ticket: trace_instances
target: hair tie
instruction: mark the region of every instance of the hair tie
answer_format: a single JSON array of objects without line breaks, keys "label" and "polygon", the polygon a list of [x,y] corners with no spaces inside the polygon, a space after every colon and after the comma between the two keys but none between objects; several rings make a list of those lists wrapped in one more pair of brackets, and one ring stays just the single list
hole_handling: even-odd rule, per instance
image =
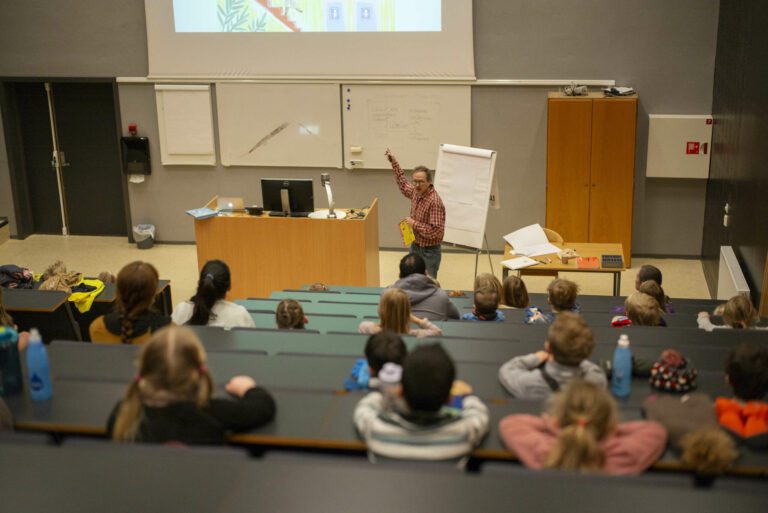
[{"label": "hair tie", "polygon": [[214,281],[214,277],[213,274],[209,273],[207,273],[204,278],[207,279],[211,279],[209,280]]},{"label": "hair tie", "polygon": [[580,427],[584,428],[588,424],[588,420],[587,419],[583,417],[580,417],[576,419],[576,424]]},{"label": "hair tie", "polygon": [[200,374],[205,374],[207,371],[207,367],[205,364],[201,364],[199,367],[199,370]]},{"label": "hair tie", "polygon": [[141,375],[138,373],[137,372],[134,376],[134,382],[138,383],[141,379]]}]

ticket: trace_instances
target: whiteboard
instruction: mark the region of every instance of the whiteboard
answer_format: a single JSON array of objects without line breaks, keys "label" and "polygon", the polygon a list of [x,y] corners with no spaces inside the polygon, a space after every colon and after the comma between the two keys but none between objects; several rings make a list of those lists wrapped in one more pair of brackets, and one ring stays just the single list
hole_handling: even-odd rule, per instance
[{"label": "whiteboard", "polygon": [[222,166],[265,166],[326,167],[341,168],[342,144],[341,121],[338,84],[268,84],[246,83],[216,83],[216,92],[218,115],[219,139]]},{"label": "whiteboard", "polygon": [[424,165],[433,169],[437,161],[439,144],[446,143],[468,146],[471,142],[471,90],[469,86],[445,85],[342,85],[342,101],[344,144],[344,168],[390,169],[390,165],[384,155],[385,148],[390,148],[404,168],[412,168],[418,165]]},{"label": "whiteboard", "polygon": [[493,187],[496,156],[496,152],[491,150],[445,144],[440,145],[434,181],[434,186],[443,201],[446,211],[446,222],[444,242],[451,243],[478,249],[482,248],[486,225],[489,205]]},{"label": "whiteboard", "polygon": [[161,157],[162,165],[215,165],[215,154],[213,120],[209,85],[155,85]]}]

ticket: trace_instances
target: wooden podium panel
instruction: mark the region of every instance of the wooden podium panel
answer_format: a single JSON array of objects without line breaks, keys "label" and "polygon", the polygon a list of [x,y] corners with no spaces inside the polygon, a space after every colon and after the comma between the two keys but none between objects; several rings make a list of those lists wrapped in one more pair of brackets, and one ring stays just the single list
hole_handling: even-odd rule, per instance
[{"label": "wooden podium panel", "polygon": [[216,217],[195,221],[195,229],[199,269],[210,259],[221,259],[229,265],[232,276],[232,286],[228,299],[233,300],[251,297],[269,297],[270,292],[290,288],[299,288],[302,284],[318,282],[335,285],[379,286],[378,200],[374,199],[364,219],[317,219],[238,215]]}]

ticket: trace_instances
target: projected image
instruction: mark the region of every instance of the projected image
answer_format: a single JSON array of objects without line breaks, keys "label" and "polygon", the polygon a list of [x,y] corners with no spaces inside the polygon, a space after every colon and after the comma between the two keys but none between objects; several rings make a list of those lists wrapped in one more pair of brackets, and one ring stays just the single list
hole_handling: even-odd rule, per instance
[{"label": "projected image", "polygon": [[174,19],[176,32],[263,32],[267,33],[300,32],[439,32],[441,28],[441,0],[173,0]]}]

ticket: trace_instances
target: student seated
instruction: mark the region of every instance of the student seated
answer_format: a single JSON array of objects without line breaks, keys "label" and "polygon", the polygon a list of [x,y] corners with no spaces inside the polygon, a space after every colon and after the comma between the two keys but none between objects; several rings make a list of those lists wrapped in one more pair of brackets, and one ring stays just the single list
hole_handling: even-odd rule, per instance
[{"label": "student seated", "polygon": [[[658,299],[663,312],[668,313],[675,313],[673,306],[661,287],[662,285],[662,273],[658,268],[652,265],[643,265],[638,271],[635,282],[635,290],[646,293]],[[625,307],[617,306],[610,311],[613,313],[623,313]],[[649,281],[656,284],[660,293],[651,291]]]},{"label": "student seated", "polygon": [[744,343],[734,349],[729,356],[726,365],[726,380],[733,390],[734,398],[720,397],[716,399],[716,411],[720,424],[740,442],[754,449],[768,450],[768,405],[765,401],[765,397],[768,392],[768,346],[761,344],[748,344]]},{"label": "student seated", "polygon": [[738,456],[734,441],[719,425],[715,412],[715,407],[711,398],[705,394],[698,392],[684,395],[662,394],[651,394],[643,401],[643,411],[646,418],[660,423],[667,431],[670,446],[680,454],[681,462],[700,476],[712,476],[721,474],[731,466]]},{"label": "student seated", "polygon": [[626,315],[631,324],[637,326],[667,326],[662,316],[662,311],[657,300],[653,297],[645,293],[636,291],[625,299],[625,309]]},{"label": "student seated", "polygon": [[237,327],[255,327],[254,321],[245,307],[225,300],[226,296],[231,287],[231,278],[230,271],[226,263],[220,260],[209,260],[201,270],[196,293],[189,300],[178,304],[173,312],[172,319],[175,324],[202,325],[215,326],[228,328]]},{"label": "student seated", "polygon": [[460,315],[458,309],[450,300],[447,293],[433,280],[427,275],[425,259],[417,253],[410,253],[401,259],[399,266],[400,271],[398,280],[391,287],[403,290],[407,295],[411,303],[411,309],[414,315],[432,320],[458,319]]},{"label": "student seated", "polygon": [[371,392],[357,404],[354,414],[354,423],[360,435],[365,441],[371,458],[378,456],[390,458],[426,460],[447,460],[461,458],[468,455],[488,431],[489,415],[486,407],[478,397],[471,395],[463,398],[463,407],[460,411],[445,408],[455,377],[455,366],[450,357],[438,343],[418,346],[404,360],[402,376],[401,399],[394,402],[392,408],[386,409],[384,395],[379,392]]},{"label": "student seated", "polygon": [[[391,331],[398,334],[408,334],[421,338],[442,335],[442,330],[425,318],[417,318],[411,314],[410,300],[403,290],[392,288],[382,292],[378,309],[380,322],[366,321],[361,322],[358,329],[360,333],[374,334],[383,331]],[[410,323],[415,323],[419,328],[411,328]]]},{"label": "student seated", "polygon": [[578,285],[570,280],[562,279],[555,279],[548,285],[547,290],[548,296],[547,301],[551,308],[551,313],[546,313],[536,307],[529,307],[526,311],[526,317],[525,322],[531,324],[542,323],[547,324],[552,322],[557,314],[561,312],[568,312],[579,313],[581,307],[576,301],[579,289]]},{"label": "student seated", "polygon": [[697,320],[699,328],[703,329],[710,332],[716,329],[768,329],[768,327],[756,326],[759,316],[751,301],[747,296],[739,294],[729,299],[723,307],[722,315],[725,325],[716,325],[711,322],[709,313],[705,311],[699,312]]},{"label": "student seated", "polygon": [[135,261],[124,266],[118,274],[116,285],[116,297],[114,309],[111,313],[96,318],[89,327],[89,331],[92,342],[97,343],[120,344],[141,344],[147,341],[153,332],[171,323],[171,318],[155,311],[154,306],[159,278],[157,271],[150,263]]},{"label": "student seated", "polygon": [[576,379],[567,384],[553,399],[549,413],[542,416],[522,415],[511,415],[501,420],[499,430],[502,441],[526,466],[536,469],[544,468],[586,472],[600,472],[613,475],[638,474],[650,467],[663,453],[666,446],[667,431],[659,424],[651,421],[619,423],[616,404],[604,387]]},{"label": "student seated", "polygon": [[555,319],[548,331],[544,350],[513,358],[501,366],[498,375],[501,383],[513,396],[524,399],[537,400],[546,398],[573,379],[580,378],[605,388],[607,380],[604,371],[596,364],[587,360],[594,347],[593,333],[582,317],[574,313],[564,312]]},{"label": "student seated", "polygon": [[407,354],[407,347],[400,336],[390,331],[383,331],[372,335],[368,338],[365,348],[365,358],[356,360],[349,376],[344,379],[344,386],[346,390],[380,389],[379,374],[387,363],[394,364],[401,367],[404,359]]},{"label": "student seated", "polygon": [[277,328],[280,329],[305,329],[305,325],[309,322],[303,311],[303,309],[298,301],[290,299],[286,299],[281,301],[277,306],[275,315]]},{"label": "student seated", "polygon": [[503,289],[502,284],[499,280],[494,274],[490,273],[482,273],[477,275],[474,281],[474,286],[473,290],[478,290],[484,288],[489,288],[495,291],[499,300],[503,295]]},{"label": "student seated", "polygon": [[509,275],[502,283],[502,293],[501,297],[500,308],[507,308],[514,309],[527,308],[530,304],[527,288],[523,280],[517,276],[513,275]]},{"label": "student seated", "polygon": [[373,381],[386,363],[393,363],[402,366],[404,360],[407,355],[407,347],[400,336],[392,332],[386,331],[369,336],[364,351],[372,382],[369,382],[369,388],[376,388],[376,381]]},{"label": "student seated", "polygon": [[472,313],[465,313],[462,317],[463,320],[479,321],[491,321],[502,322],[505,318],[503,313],[499,308],[499,298],[496,291],[488,287],[478,289],[474,293],[474,305]]},{"label": "student seated", "polygon": [[109,418],[107,426],[108,436],[118,442],[174,443],[191,444],[223,444],[228,431],[243,431],[257,427],[273,419],[276,407],[273,398],[250,377],[236,376],[230,379],[225,388],[232,398],[228,399],[212,398],[214,384],[206,365],[206,355],[201,343],[193,331],[185,327],[170,326],[156,332],[141,349],[138,364],[138,371],[123,400],[116,405]]}]

